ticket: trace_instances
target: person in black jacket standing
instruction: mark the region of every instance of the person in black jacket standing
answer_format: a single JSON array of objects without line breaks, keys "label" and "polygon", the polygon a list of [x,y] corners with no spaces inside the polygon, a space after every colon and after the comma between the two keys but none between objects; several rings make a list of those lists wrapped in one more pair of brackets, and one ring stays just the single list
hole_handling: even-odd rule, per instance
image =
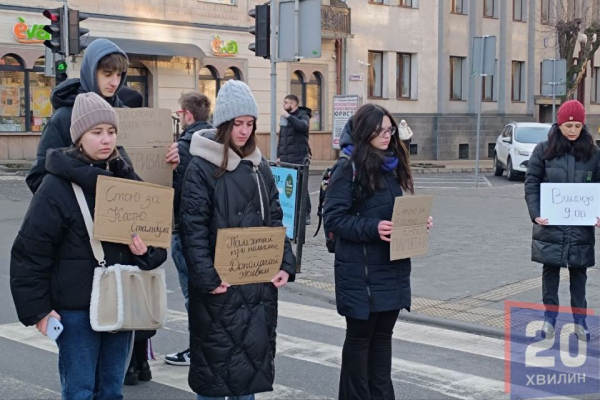
[{"label": "person in black jacket standing", "polygon": [[[556,308],[559,304],[558,292],[561,268],[569,268],[571,303],[575,327],[575,333],[580,340],[590,340],[590,334],[585,320],[587,307],[586,294],[587,268],[595,265],[595,234],[593,226],[569,226],[549,225],[549,220],[540,216],[540,185],[545,182],[558,183],[585,183],[600,182],[600,153],[589,130],[585,124],[586,111],[583,105],[575,100],[564,102],[557,114],[557,123],[551,127],[547,140],[537,145],[530,158],[525,181],[525,197],[531,219],[533,223],[532,261],[543,264],[542,281],[543,304],[547,306],[544,323],[541,332],[542,337],[554,337],[557,313]],[[600,218],[595,226],[600,228]]]},{"label": "person in black jacket standing", "polygon": [[[188,279],[188,270],[183,252],[179,230],[181,189],[187,167],[192,157],[190,153],[190,146],[193,134],[213,127],[206,122],[209,115],[211,104],[207,96],[198,92],[189,92],[182,95],[179,100],[180,108],[177,112],[183,132],[178,141],[178,146],[180,158],[180,162],[173,175],[173,186],[175,190],[174,201],[174,225],[172,237],[171,254],[178,273],[180,285],[185,301],[186,310],[189,310]],[[165,363],[173,365],[190,366],[190,353],[189,346],[183,351],[165,356]]]},{"label": "person in black jacket standing", "polygon": [[289,241],[286,237],[281,268],[271,283],[232,285],[222,280],[213,266],[218,229],[267,226],[281,227],[283,214],[279,202],[279,193],[269,166],[256,145],[256,120],[258,116],[258,106],[250,89],[244,82],[231,80],[219,90],[213,117],[216,133],[214,141],[197,132],[192,137],[190,153],[194,156],[187,168],[181,192],[181,214],[180,225],[183,248],[189,272],[189,312],[191,356],[189,384],[200,400],[226,397],[231,400],[252,400],[255,393],[273,391],[278,289],[294,278],[296,261]]},{"label": "person in black jacket standing", "polygon": [[[284,98],[283,110],[281,117],[279,137],[277,152],[278,162],[283,162],[303,165],[307,159],[310,159],[309,133],[311,110],[305,107],[299,107],[299,100],[297,96],[290,94]],[[306,224],[310,226],[311,220],[311,204],[308,190],[305,191],[306,211]]]},{"label": "person in black jacket standing", "polygon": [[[411,302],[410,274],[411,259],[390,260],[391,222],[395,198],[407,191],[413,194],[413,183],[406,148],[401,145],[397,126],[391,114],[381,106],[367,104],[359,109],[345,129],[339,144],[347,158],[340,158],[334,168],[326,193],[324,204],[324,228],[336,236],[335,263],[336,302],[339,314],[346,317],[347,324],[346,337],[343,349],[339,393],[339,400],[395,399],[391,377],[391,346],[392,331],[401,309],[410,310]],[[432,225],[430,217],[428,228]]]},{"label": "person in black jacket standing", "polygon": [[[139,180],[132,167],[121,158],[122,148],[116,148],[116,137],[118,129],[118,116],[109,104],[94,92],[78,95],[74,103],[70,133],[74,146],[68,149],[50,150],[46,158],[46,168],[48,172],[32,200],[11,252],[10,279],[11,290],[19,319],[25,326],[33,325],[46,336],[49,316],[60,320],[64,328],[57,341],[59,352],[59,367],[63,399],[122,399],[122,387],[133,339],[131,332],[94,332],[91,327],[89,314],[94,270],[98,265],[91,248],[89,235],[72,186],[74,182],[82,188],[92,215],[94,214],[96,185],[98,176],[112,176],[126,179]],[[136,265],[142,269],[149,270],[159,267],[166,259],[166,250],[146,246],[140,238],[134,234],[130,245],[103,242],[106,264],[123,264]]]}]

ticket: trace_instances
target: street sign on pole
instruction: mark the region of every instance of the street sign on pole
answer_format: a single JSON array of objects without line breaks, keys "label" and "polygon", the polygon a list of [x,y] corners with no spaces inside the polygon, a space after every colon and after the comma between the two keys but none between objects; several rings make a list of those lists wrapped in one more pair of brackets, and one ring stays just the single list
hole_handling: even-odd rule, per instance
[{"label": "street sign on pole", "polygon": [[[471,62],[471,68],[472,74],[481,77],[477,79],[481,85],[476,93],[482,93],[482,89],[484,76],[494,75],[495,67],[496,41],[496,36],[473,37],[473,42]],[[476,143],[476,155],[475,178],[476,188],[479,184],[480,146],[481,114],[481,104],[482,100],[480,94],[477,97],[477,120]]]},{"label": "street sign on pole", "polygon": [[321,0],[281,0],[279,3],[279,19],[278,50],[277,61],[282,62],[289,61],[294,62],[306,58],[320,58],[322,41],[321,32]]},{"label": "street sign on pole", "polygon": [[[270,76],[271,80],[270,85],[271,90],[270,97],[270,158],[273,162],[277,159],[276,154],[277,145],[276,141],[277,113],[277,73],[276,58],[272,53],[270,56]],[[274,52],[277,47],[277,37],[276,33],[277,27],[277,22],[278,1],[271,1],[270,14],[270,29],[271,33],[270,38],[270,53]]]},{"label": "street sign on pole", "polygon": [[555,100],[556,96],[564,96],[566,93],[566,59],[546,59],[542,61],[542,95],[547,96],[552,96],[552,123],[554,124],[556,120],[556,107]]}]

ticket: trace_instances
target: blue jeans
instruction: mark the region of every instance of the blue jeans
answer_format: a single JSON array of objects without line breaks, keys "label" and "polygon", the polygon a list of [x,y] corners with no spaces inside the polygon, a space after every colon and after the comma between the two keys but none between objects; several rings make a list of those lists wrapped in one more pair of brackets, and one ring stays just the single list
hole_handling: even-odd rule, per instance
[{"label": "blue jeans", "polygon": [[237,396],[217,397],[207,397],[200,395],[197,396],[197,400],[255,400],[255,398],[254,394],[250,394],[252,395]]},{"label": "blue jeans", "polygon": [[79,310],[58,310],[64,330],[57,340],[59,351],[59,371],[61,382],[63,399],[74,400],[112,400],[123,399],[122,390],[125,373],[128,366],[133,337],[132,332],[122,332],[112,333],[96,332],[91,329],[89,311]]},{"label": "blue jeans", "polygon": [[185,299],[185,305],[187,311],[189,306],[188,281],[188,270],[182,247],[181,238],[178,233],[172,233],[171,250],[171,254],[178,273],[180,285],[183,295]]}]

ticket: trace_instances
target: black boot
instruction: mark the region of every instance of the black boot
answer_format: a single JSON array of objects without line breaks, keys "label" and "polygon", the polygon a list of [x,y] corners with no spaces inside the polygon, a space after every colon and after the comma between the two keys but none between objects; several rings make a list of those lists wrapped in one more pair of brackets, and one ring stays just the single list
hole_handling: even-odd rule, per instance
[{"label": "black boot", "polygon": [[137,385],[138,383],[138,372],[135,354],[132,352],[130,361],[129,366],[126,373],[124,381],[124,385],[132,386],[133,385]]},{"label": "black boot", "polygon": [[152,378],[152,376],[149,364],[147,360],[147,352],[148,340],[143,340],[134,342],[134,356],[136,360],[138,371],[138,379],[141,381],[150,381]]}]

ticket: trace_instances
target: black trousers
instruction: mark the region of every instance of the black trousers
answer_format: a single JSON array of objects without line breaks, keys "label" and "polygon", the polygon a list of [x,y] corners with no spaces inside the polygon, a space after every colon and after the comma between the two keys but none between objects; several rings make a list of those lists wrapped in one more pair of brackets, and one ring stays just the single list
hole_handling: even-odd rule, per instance
[{"label": "black trousers", "polygon": [[346,317],[347,324],[346,337],[342,354],[342,363],[339,390],[339,400],[391,400],[395,399],[391,375],[392,347],[392,332],[400,310],[396,310],[378,313],[371,313],[368,320],[359,320]]},{"label": "black trousers", "polygon": [[[586,293],[587,268],[569,268],[571,304],[571,308],[587,309]],[[561,268],[547,265],[543,265],[542,287],[543,301],[544,305],[559,306],[559,297],[558,292],[560,280],[560,272]],[[545,317],[552,318],[556,318],[558,312],[547,309],[545,312]],[[577,314],[576,318],[585,318],[585,315]]]}]

